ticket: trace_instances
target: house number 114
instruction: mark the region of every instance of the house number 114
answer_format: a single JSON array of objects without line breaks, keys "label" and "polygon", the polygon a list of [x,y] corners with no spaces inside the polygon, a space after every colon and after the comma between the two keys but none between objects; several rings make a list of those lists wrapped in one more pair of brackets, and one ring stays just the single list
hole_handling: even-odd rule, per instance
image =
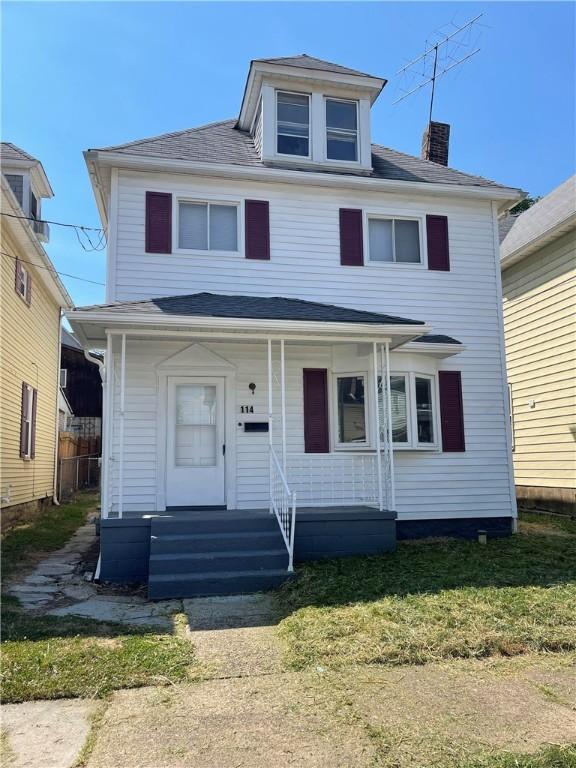
[{"label": "house number 114", "polygon": [[241,413],[246,414],[250,413],[251,414],[255,413],[254,412],[254,406],[252,405],[243,405],[240,407]]}]

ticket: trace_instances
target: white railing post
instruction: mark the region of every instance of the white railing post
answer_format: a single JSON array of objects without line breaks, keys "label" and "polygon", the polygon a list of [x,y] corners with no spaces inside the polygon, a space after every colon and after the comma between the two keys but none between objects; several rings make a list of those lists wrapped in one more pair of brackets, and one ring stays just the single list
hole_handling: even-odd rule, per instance
[{"label": "white railing post", "polygon": [[286,476],[286,409],[285,364],[285,343],[283,338],[280,341],[281,369],[281,414],[282,436],[282,463],[284,475]]},{"label": "white railing post", "polygon": [[387,389],[387,425],[389,452],[389,474],[391,503],[392,511],[396,511],[395,487],[394,466],[393,443],[392,420],[391,391],[391,376],[390,365],[389,342],[385,342],[386,373]]},{"label": "white railing post", "polygon": [[107,331],[107,344],[105,362],[106,379],[104,389],[102,436],[102,450],[103,460],[101,466],[101,512],[103,518],[108,518],[110,513],[110,495],[112,467],[112,453],[113,417],[112,408],[114,371],[113,362],[113,336]]},{"label": "white railing post", "polygon": [[380,413],[378,393],[378,365],[377,344],[373,341],[373,363],[374,385],[375,418],[376,432],[375,440],[376,440],[377,479],[378,489],[378,507],[381,512],[383,507],[381,456],[380,427]]},{"label": "white railing post", "polygon": [[123,515],[123,491],[124,469],[124,443],[125,421],[125,379],[126,357],[126,335],[124,332],[121,337],[121,359],[120,382],[120,424],[119,447],[119,461],[118,484],[118,515],[121,519]]}]

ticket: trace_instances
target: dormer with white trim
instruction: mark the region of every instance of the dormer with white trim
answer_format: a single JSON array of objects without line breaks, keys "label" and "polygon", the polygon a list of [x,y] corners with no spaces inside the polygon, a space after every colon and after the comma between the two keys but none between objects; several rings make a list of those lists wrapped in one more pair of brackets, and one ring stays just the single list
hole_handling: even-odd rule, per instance
[{"label": "dormer with white trim", "polygon": [[47,243],[49,239],[49,228],[47,223],[41,221],[41,207],[43,198],[52,198],[54,194],[41,163],[23,150],[8,142],[2,142],[0,152],[2,171],[22,211],[23,216],[31,219],[31,224],[39,240]]},{"label": "dormer with white trim", "polygon": [[263,162],[271,165],[293,167],[321,166],[327,169],[366,172],[372,171],[370,109],[386,83],[386,80],[302,54],[294,57],[252,60],[237,127],[250,132]]}]

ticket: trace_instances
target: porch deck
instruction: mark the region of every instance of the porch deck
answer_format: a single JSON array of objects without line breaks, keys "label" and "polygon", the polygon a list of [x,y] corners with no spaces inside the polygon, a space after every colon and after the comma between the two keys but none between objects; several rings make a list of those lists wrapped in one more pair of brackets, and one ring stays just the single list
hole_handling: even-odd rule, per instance
[{"label": "porch deck", "polygon": [[[288,556],[277,519],[266,509],[233,510],[189,508],[146,513],[125,512],[122,518],[104,518],[101,522],[101,579],[119,582],[136,581],[148,583],[150,597],[155,598],[250,592],[268,589],[278,585],[288,577]],[[298,508],[294,544],[294,562],[362,554],[373,554],[394,550],[396,538],[396,513],[363,505]]]}]

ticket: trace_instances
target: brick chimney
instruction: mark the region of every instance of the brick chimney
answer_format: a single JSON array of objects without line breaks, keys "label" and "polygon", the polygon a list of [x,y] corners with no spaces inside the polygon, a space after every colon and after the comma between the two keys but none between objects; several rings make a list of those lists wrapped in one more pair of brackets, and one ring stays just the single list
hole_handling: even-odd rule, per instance
[{"label": "brick chimney", "polygon": [[421,154],[422,158],[446,166],[448,165],[449,140],[450,134],[450,124],[431,121],[424,132],[422,140],[422,150]]}]

